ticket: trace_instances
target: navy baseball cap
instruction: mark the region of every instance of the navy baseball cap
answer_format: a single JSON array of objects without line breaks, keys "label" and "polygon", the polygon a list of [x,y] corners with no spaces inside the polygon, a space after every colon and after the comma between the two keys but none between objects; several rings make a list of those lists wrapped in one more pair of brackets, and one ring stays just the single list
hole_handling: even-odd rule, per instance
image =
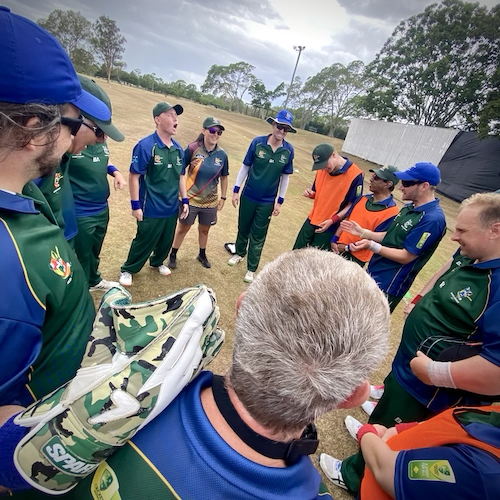
[{"label": "navy baseball cap", "polygon": [[437,166],[432,163],[428,162],[417,162],[406,170],[394,172],[395,176],[402,180],[411,181],[415,181],[428,182],[430,185],[435,186],[440,183],[440,172]]},{"label": "navy baseball cap", "polygon": [[45,30],[35,23],[21,16],[11,13],[7,7],[0,6],[0,66],[1,70],[0,87],[0,102],[24,104],[32,102],[38,102],[48,104],[60,104],[71,103],[82,111],[101,120],[110,120],[111,114],[106,104],[82,89],[71,60],[59,42]]}]

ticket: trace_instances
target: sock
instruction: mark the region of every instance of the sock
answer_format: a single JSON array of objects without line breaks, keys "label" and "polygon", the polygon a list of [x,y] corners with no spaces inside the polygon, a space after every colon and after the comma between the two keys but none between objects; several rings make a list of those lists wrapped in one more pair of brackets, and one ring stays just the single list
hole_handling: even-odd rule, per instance
[{"label": "sock", "polygon": [[178,248],[174,248],[172,247],[170,256],[171,256],[172,259],[175,259],[177,254]]},{"label": "sock", "polygon": [[200,257],[205,258],[206,258],[206,250],[205,248],[201,248],[200,247],[199,252]]}]

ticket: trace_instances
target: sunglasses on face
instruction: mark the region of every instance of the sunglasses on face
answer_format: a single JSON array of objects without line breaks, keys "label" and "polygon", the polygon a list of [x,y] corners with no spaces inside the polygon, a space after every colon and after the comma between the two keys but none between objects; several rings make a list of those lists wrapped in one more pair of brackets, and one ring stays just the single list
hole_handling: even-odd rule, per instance
[{"label": "sunglasses on face", "polygon": [[210,134],[216,134],[220,136],[222,135],[223,131],[220,129],[214,127],[210,127],[206,130],[208,130]]},{"label": "sunglasses on face", "polygon": [[401,182],[403,187],[407,188],[415,185],[419,185],[423,183],[423,181],[416,181],[402,180]]},{"label": "sunglasses on face", "polygon": [[277,129],[281,131],[288,132],[291,130],[288,126],[280,124],[277,124]]},{"label": "sunglasses on face", "polygon": [[74,118],[63,116],[60,117],[60,121],[61,125],[64,125],[68,127],[72,136],[76,136],[83,123],[83,117],[81,114],[78,118]]},{"label": "sunglasses on face", "polygon": [[83,121],[83,123],[81,123],[90,129],[94,132],[97,138],[101,138],[104,137],[105,134],[103,130],[98,127],[95,127],[90,125]]}]

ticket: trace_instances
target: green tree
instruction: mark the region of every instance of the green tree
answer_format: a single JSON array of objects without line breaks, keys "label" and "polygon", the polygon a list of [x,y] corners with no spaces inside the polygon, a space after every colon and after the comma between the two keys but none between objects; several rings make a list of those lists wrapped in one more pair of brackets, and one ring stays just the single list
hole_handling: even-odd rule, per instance
[{"label": "green tree", "polygon": [[47,18],[38,19],[37,23],[56,37],[64,48],[72,60],[74,59],[75,51],[85,49],[90,38],[91,28],[92,24],[79,12],[71,10],[64,11],[57,9],[50,13]]},{"label": "green tree", "polygon": [[282,81],[274,90],[267,90],[265,86],[261,80],[256,79],[249,88],[249,92],[252,97],[251,103],[253,107],[269,110],[270,109],[273,101],[281,96],[285,95],[285,85]]},{"label": "green tree", "polygon": [[111,76],[111,72],[114,67],[121,67],[122,57],[125,50],[124,44],[126,43],[126,38],[121,34],[116,22],[107,16],[101,15],[93,25],[93,35],[91,39],[91,43],[98,57],[103,63],[106,69],[106,76],[109,83]]},{"label": "green tree", "polygon": [[231,64],[227,66],[213,65],[209,70],[204,83],[201,88],[202,92],[207,93],[212,93],[215,95],[225,96],[234,102],[236,110],[239,112],[244,94],[245,94],[256,79],[252,72],[256,68],[247,62],[239,61],[241,62]]},{"label": "green tree", "polygon": [[301,92],[304,111],[302,115],[302,126],[318,115],[324,116],[327,127],[327,135],[333,135],[336,128],[345,123],[345,118],[355,115],[356,105],[356,98],[365,90],[364,73],[365,68],[362,61],[354,61],[346,66],[336,63],[322,70],[315,76],[308,78]]},{"label": "green tree", "polygon": [[467,3],[460,0],[445,0],[440,4],[434,4],[426,8],[424,12],[401,22],[367,69],[367,76],[372,85],[364,102],[364,107],[368,113],[374,116],[391,120],[402,120],[413,124],[444,127],[454,125],[469,129],[477,128],[478,116],[491,86],[490,80],[498,64],[498,19],[484,7],[476,3]]}]

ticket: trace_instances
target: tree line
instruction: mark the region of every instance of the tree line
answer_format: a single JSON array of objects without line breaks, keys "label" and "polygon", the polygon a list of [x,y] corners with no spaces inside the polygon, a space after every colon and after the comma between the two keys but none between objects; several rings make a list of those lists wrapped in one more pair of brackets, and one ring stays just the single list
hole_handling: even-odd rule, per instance
[{"label": "tree line", "polygon": [[78,12],[57,10],[38,22],[61,41],[78,71],[159,92],[238,112],[242,112],[249,95],[251,107],[273,112],[273,104],[288,93],[288,108],[294,112],[294,124],[301,128],[312,128],[323,134],[344,138],[350,117],[360,117],[438,127],[451,127],[479,132],[480,136],[500,135],[500,5],[491,8],[459,0],[445,0],[439,4],[430,5],[421,13],[400,22],[373,61],[366,65],[361,61],[354,61],[346,65],[335,63],[303,82],[298,75],[290,85],[281,84],[270,90],[253,73],[255,67],[243,61],[227,65],[212,65],[201,88],[181,80],[166,83],[154,73],[144,75],[139,68],[127,73],[122,59],[126,42],[115,21],[106,16],[100,16],[93,25]]}]

